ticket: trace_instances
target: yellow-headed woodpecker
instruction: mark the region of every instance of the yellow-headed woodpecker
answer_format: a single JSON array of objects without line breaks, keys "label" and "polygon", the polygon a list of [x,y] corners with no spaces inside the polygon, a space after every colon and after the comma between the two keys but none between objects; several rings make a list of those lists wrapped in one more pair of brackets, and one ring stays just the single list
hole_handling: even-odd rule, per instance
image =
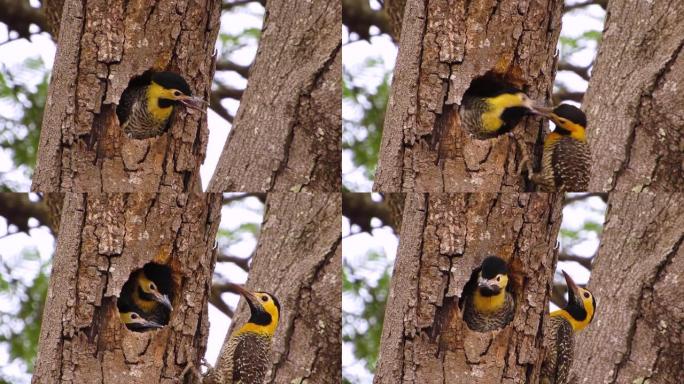
[{"label": "yellow-headed woodpecker", "polygon": [[270,365],[269,357],[272,340],[279,322],[280,310],[280,305],[277,299],[272,294],[265,292],[251,292],[235,284],[235,289],[245,298],[249,306],[251,315],[247,323],[232,333],[227,346],[227,353],[221,354],[221,360],[215,369],[210,370],[203,382],[227,384],[262,384]]},{"label": "yellow-headed woodpecker", "polygon": [[484,140],[504,134],[512,130],[526,114],[533,113],[535,108],[534,103],[524,92],[500,79],[490,76],[483,76],[473,80],[468,90],[464,93],[459,111],[462,128],[476,139]]},{"label": "yellow-headed woodpecker", "polygon": [[170,118],[175,106],[179,104],[202,111],[203,100],[192,96],[192,91],[184,78],[173,72],[156,72],[131,83],[123,92],[116,110],[119,121],[123,130],[132,139],[145,139],[161,135],[168,127]]},{"label": "yellow-headed woodpecker", "polygon": [[477,271],[477,279],[475,283],[470,283],[464,289],[465,296],[463,318],[469,329],[480,332],[487,332],[505,327],[513,319],[515,310],[515,302],[513,297],[507,290],[509,280],[508,267],[505,261],[495,256],[486,257]]},{"label": "yellow-headed woodpecker", "polygon": [[583,329],[593,320],[596,303],[594,296],[587,290],[577,286],[567,273],[563,272],[568,288],[568,303],[565,308],[552,312],[544,330],[544,345],[545,353],[541,373],[541,384],[566,384],[574,356],[574,333]]},{"label": "yellow-headed woodpecker", "polygon": [[527,162],[528,172],[532,181],[541,187],[542,192],[578,192],[587,191],[590,176],[591,158],[591,152],[585,136],[585,128],[587,124],[586,116],[580,109],[568,104],[561,104],[554,108],[535,108],[538,113],[553,121],[556,125],[556,129],[545,137],[544,143],[541,168],[540,174],[533,174],[528,160]]}]

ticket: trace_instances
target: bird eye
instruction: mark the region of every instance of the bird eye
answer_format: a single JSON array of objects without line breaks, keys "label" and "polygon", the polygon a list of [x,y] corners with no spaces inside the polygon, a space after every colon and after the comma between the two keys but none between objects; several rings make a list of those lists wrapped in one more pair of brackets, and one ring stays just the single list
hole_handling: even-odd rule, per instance
[{"label": "bird eye", "polygon": [[497,276],[496,280],[497,280],[498,283],[501,279],[501,276]]},{"label": "bird eye", "polygon": [[268,297],[264,295],[264,296],[261,297],[261,299],[263,302],[267,302],[268,301]]},{"label": "bird eye", "polygon": [[137,319],[138,317],[139,316],[135,313],[132,313],[131,316],[132,319]]},{"label": "bird eye", "polygon": [[584,295],[585,298],[589,298],[590,296],[591,295],[587,292],[585,292]]},{"label": "bird eye", "polygon": [[179,97],[177,96],[181,96],[181,92],[176,90],[175,92],[174,90],[174,96]]},{"label": "bird eye", "polygon": [[157,290],[156,285],[154,283],[150,283],[150,287],[149,285],[150,290],[155,291]]}]

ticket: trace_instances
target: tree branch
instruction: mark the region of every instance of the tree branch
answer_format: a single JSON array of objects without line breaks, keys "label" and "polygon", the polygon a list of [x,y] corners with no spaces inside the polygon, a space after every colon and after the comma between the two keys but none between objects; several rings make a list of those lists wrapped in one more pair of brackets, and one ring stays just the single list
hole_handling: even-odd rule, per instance
[{"label": "tree branch", "polygon": [[259,199],[262,203],[265,202],[266,197],[266,193],[251,192],[249,193],[237,194],[230,196],[226,197],[226,196],[223,197],[222,204],[225,205],[232,203],[236,201],[242,200],[249,197],[255,197]]},{"label": "tree branch", "polygon": [[554,105],[556,105],[565,100],[569,100],[581,103],[583,99],[585,92],[573,92],[565,90],[559,90],[558,92],[554,93],[552,97]]},{"label": "tree branch", "polygon": [[28,230],[32,228],[28,224],[29,218],[35,218],[40,224],[51,228],[52,223],[49,210],[47,206],[42,200],[35,202],[31,201],[28,194],[10,193],[0,193],[0,216],[4,217],[7,221],[8,225],[12,225],[16,226],[19,232],[24,232],[28,234]]},{"label": "tree branch", "polygon": [[585,200],[592,197],[597,197],[601,198],[605,202],[607,203],[608,193],[602,192],[596,192],[592,193],[588,193],[569,196],[566,195],[563,202],[563,206],[569,205],[579,201]]},{"label": "tree branch", "polygon": [[216,288],[215,289],[216,285],[212,285],[211,292],[209,298],[209,302],[215,307],[227,316],[232,318],[235,312],[225,303],[221,297],[221,293],[222,293],[220,289]]},{"label": "tree branch", "polygon": [[371,218],[377,218],[385,225],[392,226],[398,234],[398,229],[395,228],[395,224],[392,218],[392,212],[386,200],[379,202],[373,201],[370,194],[366,193],[344,193],[342,200],[342,209],[343,215],[349,219],[352,225],[358,225],[362,231],[368,232],[372,232]]},{"label": "tree branch", "polygon": [[266,2],[266,0],[234,0],[230,2],[226,2],[222,3],[221,9],[225,11],[226,10],[230,10],[234,7],[248,4],[254,2],[261,4],[263,6],[265,6]]},{"label": "tree branch", "polygon": [[246,272],[249,272],[250,267],[248,262],[251,260],[252,256],[245,258],[237,257],[237,256],[222,254],[217,255],[217,262],[229,262],[235,264]]},{"label": "tree branch", "polygon": [[363,39],[370,40],[370,27],[375,26],[383,33],[390,34],[389,19],[386,13],[382,10],[378,11],[371,9],[368,0],[342,0],[342,23],[346,25],[350,32],[358,34]]},{"label": "tree branch", "polygon": [[31,35],[29,28],[31,24],[37,25],[41,31],[48,31],[45,17],[40,9],[31,7],[28,1],[8,0],[0,0],[0,9],[3,9],[0,13],[0,22],[5,23],[10,31],[15,31],[22,37],[28,39]]},{"label": "tree branch", "polygon": [[246,79],[248,78],[251,65],[241,65],[233,62],[229,60],[224,60],[216,62],[216,71],[233,71],[239,74]]},{"label": "tree branch", "polygon": [[563,12],[569,12],[573,10],[591,5],[599,5],[605,10],[607,7],[608,0],[588,0],[586,1],[580,2],[570,5],[565,5]]},{"label": "tree branch", "polygon": [[558,63],[558,71],[570,71],[575,73],[586,81],[590,80],[589,70],[591,65],[585,67],[574,65],[564,61]]},{"label": "tree branch", "polygon": [[573,255],[565,253],[559,253],[558,257],[558,261],[576,262],[580,264],[588,270],[591,271],[592,269],[592,263],[594,256],[588,257],[584,257],[576,255]]}]

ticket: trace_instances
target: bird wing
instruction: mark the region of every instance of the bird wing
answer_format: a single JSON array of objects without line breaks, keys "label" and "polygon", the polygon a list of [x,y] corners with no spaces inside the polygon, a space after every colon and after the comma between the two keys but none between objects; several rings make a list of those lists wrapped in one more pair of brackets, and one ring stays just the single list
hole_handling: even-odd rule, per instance
[{"label": "bird wing", "polygon": [[557,352],[556,357],[556,384],[566,384],[574,355],[574,343],[573,330],[571,324],[565,320],[560,323],[557,330],[556,339]]}]

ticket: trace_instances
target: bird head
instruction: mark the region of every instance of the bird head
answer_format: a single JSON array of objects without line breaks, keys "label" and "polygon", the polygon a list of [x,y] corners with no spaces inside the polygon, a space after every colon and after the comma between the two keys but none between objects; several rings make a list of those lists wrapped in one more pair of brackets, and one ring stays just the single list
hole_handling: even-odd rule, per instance
[{"label": "bird head", "polygon": [[553,121],[557,127],[555,131],[562,135],[580,137],[580,135],[583,139],[587,123],[586,115],[578,108],[569,104],[560,104],[554,108],[536,107],[535,112]]},{"label": "bird head", "polygon": [[482,263],[477,282],[480,294],[484,296],[492,296],[497,295],[505,289],[508,283],[508,268],[506,262],[500,258],[495,256],[488,256]]},{"label": "bird head", "polygon": [[188,84],[183,77],[173,72],[157,72],[152,75],[150,89],[152,96],[160,100],[160,105],[166,104],[170,106],[174,104],[180,103],[187,107],[203,112],[203,106],[207,104],[203,99],[192,96],[192,92]]},{"label": "bird head", "polygon": [[127,312],[120,312],[120,319],[126,326],[130,330],[139,332],[143,332],[156,329],[160,329],[164,326],[151,320],[147,320],[141,316],[137,312],[129,311]]},{"label": "bird head", "polygon": [[250,308],[250,318],[247,324],[241,328],[240,332],[249,331],[264,334],[271,336],[275,333],[279,320],[280,310],[280,305],[276,297],[269,293],[265,292],[254,292],[247,290],[240,286],[234,285],[235,290],[245,298]]},{"label": "bird head", "polygon": [[[147,277],[147,275],[142,271],[140,271],[137,277],[137,281],[138,287],[141,292],[137,292],[138,296],[143,300],[149,300],[153,301],[162,305],[171,311],[173,308],[169,298],[167,294],[163,294],[160,292],[156,283]],[[144,308],[145,307],[144,303],[137,302],[136,304],[143,308],[149,311],[149,308]]]},{"label": "bird head", "polygon": [[579,287],[575,283],[565,271],[562,271],[568,287],[568,305],[563,309],[568,313],[571,318],[570,321],[574,330],[578,331],[586,327],[593,319],[596,306],[595,298],[589,290]]}]

